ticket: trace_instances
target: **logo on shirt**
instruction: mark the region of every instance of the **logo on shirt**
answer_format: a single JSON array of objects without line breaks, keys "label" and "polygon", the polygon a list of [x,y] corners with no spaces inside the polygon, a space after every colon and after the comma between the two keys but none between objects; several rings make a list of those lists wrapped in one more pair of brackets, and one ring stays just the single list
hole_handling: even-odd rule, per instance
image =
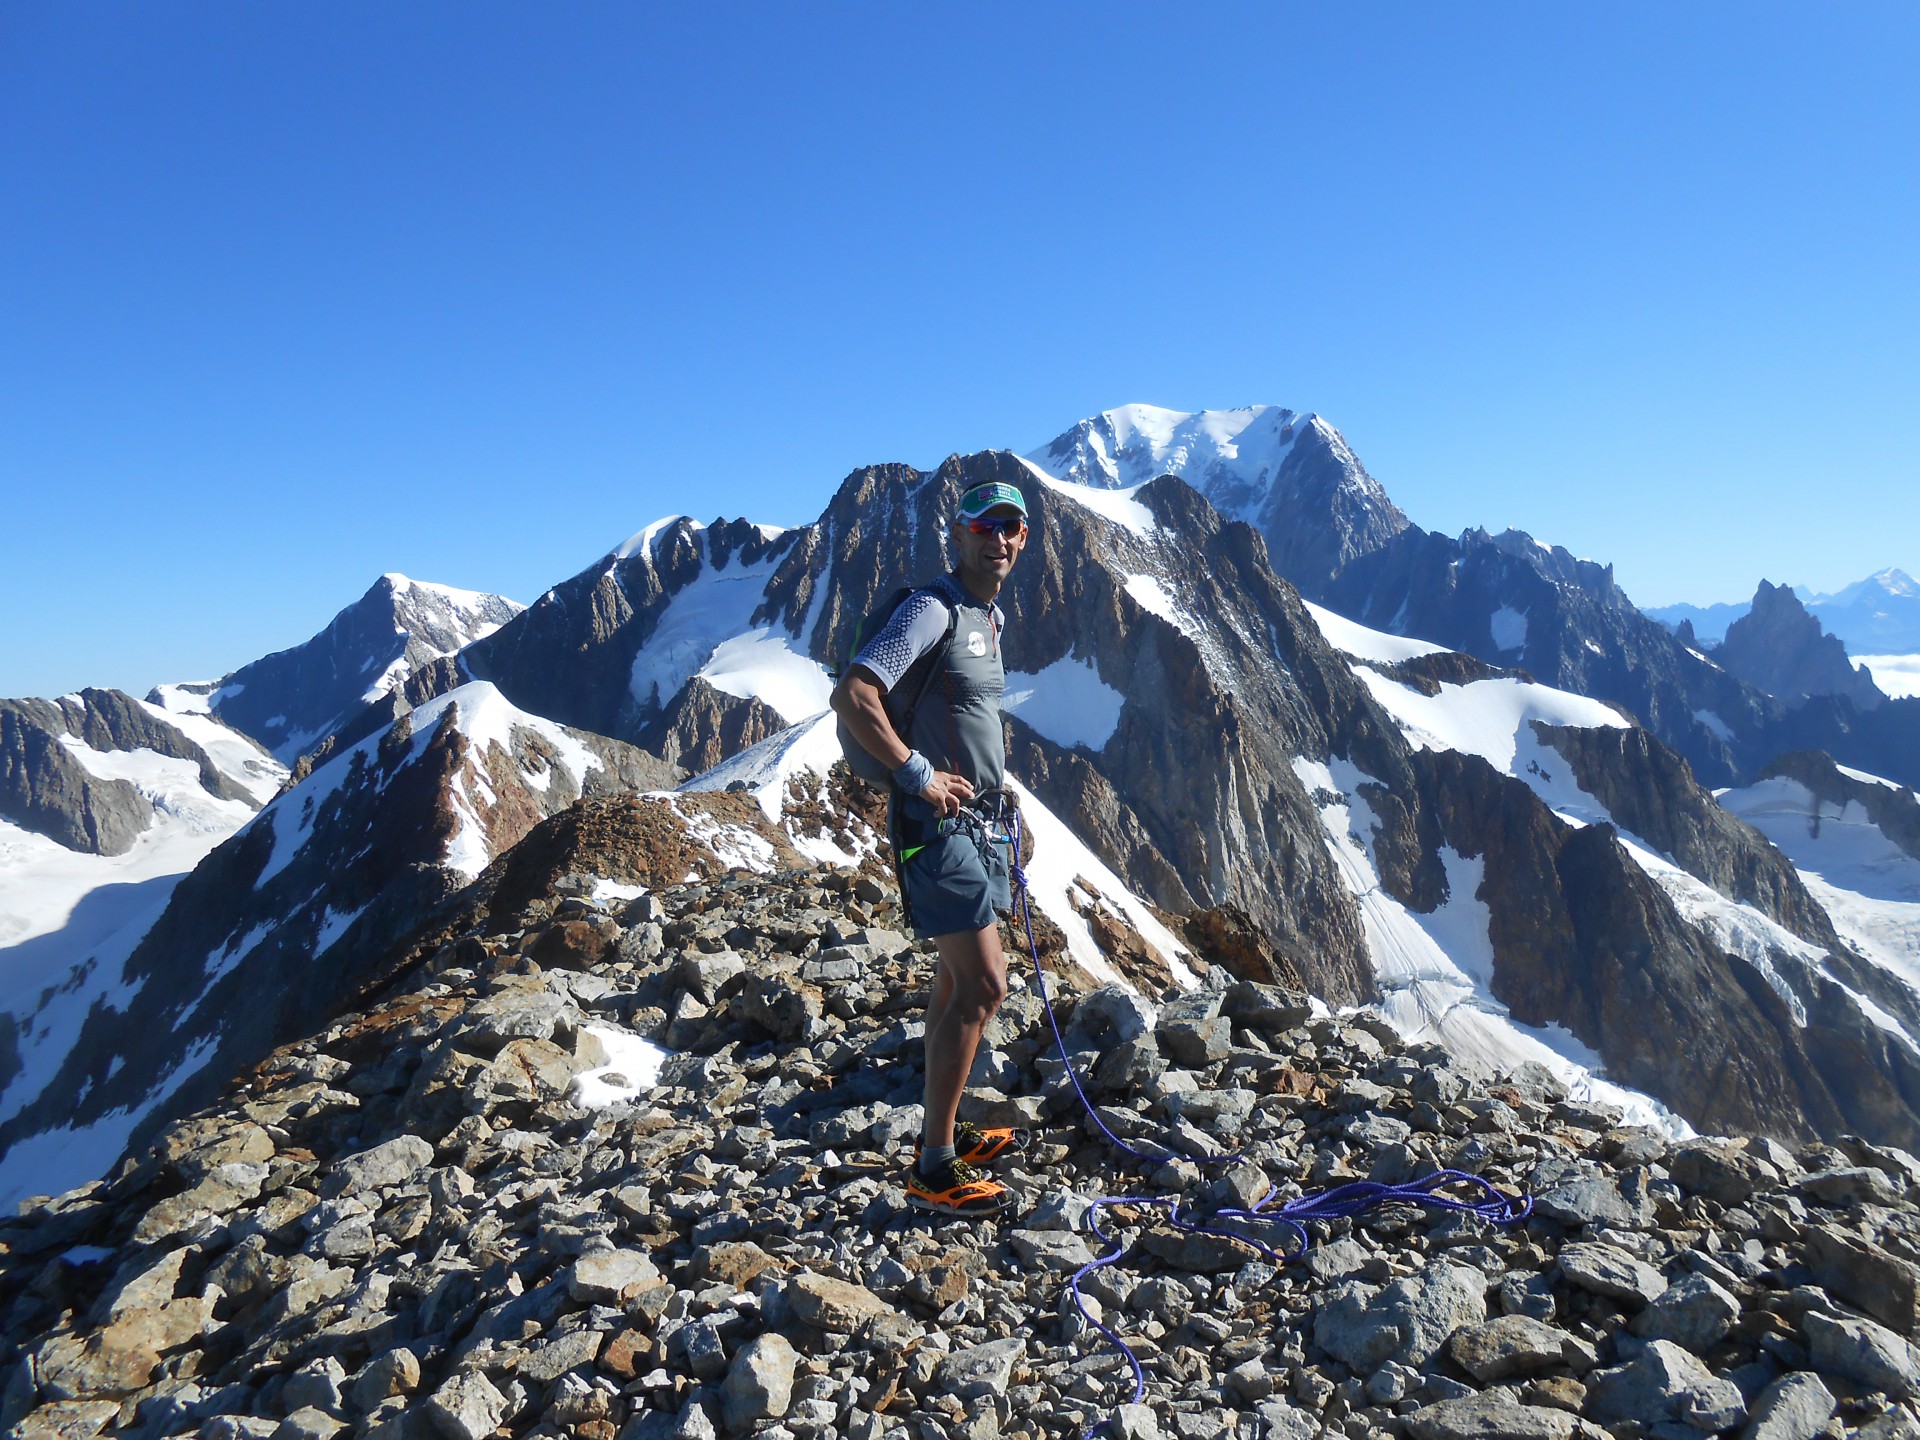
[{"label": "logo on shirt", "polygon": [[968,634],[966,642],[968,651],[971,656],[978,657],[984,656],[987,650],[986,639],[980,631],[973,631]]}]

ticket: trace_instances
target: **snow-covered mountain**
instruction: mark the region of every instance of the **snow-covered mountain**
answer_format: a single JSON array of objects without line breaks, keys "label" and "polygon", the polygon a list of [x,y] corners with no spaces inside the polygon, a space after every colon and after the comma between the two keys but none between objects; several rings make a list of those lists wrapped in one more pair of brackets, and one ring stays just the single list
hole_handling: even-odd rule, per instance
[{"label": "snow-covered mountain", "polygon": [[1188,413],[1133,403],[1083,420],[1025,458],[1046,477],[1097,488],[1129,490],[1164,474],[1177,474],[1204,495],[1222,515],[1248,523],[1265,536],[1277,569],[1311,598],[1319,595],[1321,585],[1354,556],[1377,548],[1409,524],[1336,430],[1319,416],[1268,405]]},{"label": "snow-covered mountain", "polygon": [[[1242,912],[1265,937],[1275,975],[1301,980],[1332,1003],[1373,1005],[1459,1045],[1583,1061],[1701,1126],[1803,1134],[1843,1123],[1892,1125],[1920,1141],[1920,1121],[1891,1119],[1915,1055],[1906,1039],[1891,1042],[1848,993],[1877,996],[1883,979],[1844,953],[1829,921],[1779,852],[1723,812],[1662,743],[1609,706],[1417,642],[1348,625],[1344,645],[1322,634],[1339,616],[1308,610],[1269,566],[1265,547],[1176,478],[1127,487],[1028,482],[1036,538],[1007,595],[1011,772],[1133,895],[1167,913]],[[519,706],[563,706],[637,733],[694,704],[709,735],[736,734],[790,755],[808,746],[782,724],[825,702],[825,669],[879,593],[942,565],[942,518],[966,485],[1023,475],[1012,456],[956,456],[933,473],[886,465],[850,475],[816,524],[773,536],[743,522],[661,522],[466,654]],[[1897,987],[1869,1003],[1920,1035],[1920,1003]],[[1796,995],[1788,1010],[1754,998],[1763,973]],[[1842,1088],[1823,1078],[1813,1053],[1848,1056]],[[1491,551],[1520,545],[1512,535],[1486,538]]]},{"label": "snow-covered mountain", "polygon": [[361,598],[338,613],[322,631],[298,646],[263,657],[215,681],[162,685],[149,698],[171,712],[210,714],[264,744],[284,764],[289,765],[374,702],[400,688],[418,668],[454,654],[493,631],[525,608],[501,596],[431,584],[391,572],[380,577]]},{"label": "snow-covered mountain", "polygon": [[[1006,479],[1026,487],[1036,535],[1006,594],[1009,764],[1037,845],[1029,865],[1049,953],[1136,984],[1178,985],[1207,963],[1307,987],[1329,1005],[1372,1007],[1407,1031],[1506,1064],[1531,1058],[1642,1119],[1782,1137],[1851,1134],[1920,1147],[1920,964],[1885,921],[1840,916],[1864,890],[1822,880],[1716,800],[1664,735],[1709,736],[1728,775],[1783,725],[1784,708],[1633,610],[1605,568],[1512,532],[1439,538],[1408,525],[1325,422],[1272,409],[1183,415],[1130,406],[1077,426],[1033,460],[999,450],[950,459],[934,471],[875,465],[847,476],[814,523],[791,530],[681,516],[657,521],[452,655],[423,655],[392,674],[378,710],[340,686],[346,634],[274,670],[264,690],[339,700],[332,733],[314,735],[297,785],[205,862],[134,946],[102,946],[15,1025],[17,1056],[0,1055],[0,1141],[33,1164],[64,1152],[90,1164],[280,1038],[431,949],[440,904],[510,880],[514,841],[545,814],[605,822],[582,791],[659,786],[699,769],[682,804],[752,805],[756,839],[677,809],[667,863],[698,833],[703,865],[865,860],[878,841],[832,764],[827,672],[879,595],[945,567],[944,520],[968,485]],[[1790,717],[1805,733],[1859,736],[1873,719],[1815,698]],[[1309,604],[1278,566],[1288,556],[1332,603]],[[1144,474],[1173,463],[1201,478]]]},{"label": "snow-covered mountain", "polygon": [[1831,594],[1806,593],[1795,588],[1806,607],[1855,654],[1920,652],[1920,583],[1899,568],[1888,568]]}]

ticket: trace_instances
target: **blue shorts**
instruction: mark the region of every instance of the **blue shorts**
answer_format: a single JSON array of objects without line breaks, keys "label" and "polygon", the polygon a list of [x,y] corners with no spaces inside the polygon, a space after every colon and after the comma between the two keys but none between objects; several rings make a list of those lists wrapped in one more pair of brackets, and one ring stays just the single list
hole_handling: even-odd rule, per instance
[{"label": "blue shorts", "polygon": [[919,940],[960,932],[976,932],[997,923],[996,911],[1012,909],[1009,844],[1005,837],[984,835],[974,826],[951,826],[907,859],[901,867],[912,930]]}]

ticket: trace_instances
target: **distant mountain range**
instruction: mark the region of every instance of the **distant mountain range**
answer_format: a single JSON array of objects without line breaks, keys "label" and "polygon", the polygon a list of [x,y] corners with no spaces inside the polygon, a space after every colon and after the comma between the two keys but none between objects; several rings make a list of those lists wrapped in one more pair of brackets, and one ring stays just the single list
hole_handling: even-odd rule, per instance
[{"label": "distant mountain range", "polygon": [[[1799,585],[1792,591],[1829,634],[1841,640],[1853,656],[1920,654],[1920,583],[1898,568],[1888,568],[1831,594],[1819,594]],[[1647,608],[1646,614],[1676,629],[1682,621],[1690,622],[1699,641],[1719,642],[1731,624],[1750,610],[1751,601],[1700,606],[1683,604]]]},{"label": "distant mountain range", "polygon": [[[107,695],[0,705],[0,927],[29,904],[17,856],[96,865],[138,848],[172,816],[205,815],[207,847],[110,936],[72,931],[71,916],[41,914],[33,968],[0,929],[0,1190],[96,1175],[277,1045],[359,1005],[369,986],[453,942],[442,927],[481,887],[511,887],[515,847],[547,816],[598,826],[604,797],[659,791],[648,873],[857,861],[874,848],[832,770],[827,673],[878,596],[945,567],[943,521],[966,486],[999,479],[1025,487],[1036,534],[1006,593],[1009,757],[1038,843],[1028,870],[1052,949],[1095,981],[1179,987],[1205,962],[1304,987],[1332,1005],[1371,1007],[1404,1032],[1510,1067],[1532,1061],[1641,1121],[1792,1138],[1854,1134],[1920,1149],[1920,957],[1900,907],[1920,901],[1919,704],[1846,687],[1845,664],[1788,591],[1769,591],[1716,658],[1637,610],[1601,566],[1513,531],[1440,536],[1413,525],[1325,419],[1275,407],[1185,413],[1134,404],[1078,422],[1045,447],[855,470],[806,527],[667,516],[526,606],[386,576],[313,639],[204,684],[162,687],[148,703]],[[175,789],[126,777],[149,766]]]}]

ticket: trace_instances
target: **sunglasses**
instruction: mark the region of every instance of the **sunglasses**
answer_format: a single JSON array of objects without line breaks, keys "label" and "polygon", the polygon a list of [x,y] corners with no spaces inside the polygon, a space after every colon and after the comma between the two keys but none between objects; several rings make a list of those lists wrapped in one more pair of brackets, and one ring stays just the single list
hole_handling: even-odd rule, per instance
[{"label": "sunglasses", "polygon": [[1012,535],[1022,530],[1026,524],[1025,518],[1020,516],[997,518],[972,518],[965,522],[970,532],[975,535],[982,536],[997,534]]}]

